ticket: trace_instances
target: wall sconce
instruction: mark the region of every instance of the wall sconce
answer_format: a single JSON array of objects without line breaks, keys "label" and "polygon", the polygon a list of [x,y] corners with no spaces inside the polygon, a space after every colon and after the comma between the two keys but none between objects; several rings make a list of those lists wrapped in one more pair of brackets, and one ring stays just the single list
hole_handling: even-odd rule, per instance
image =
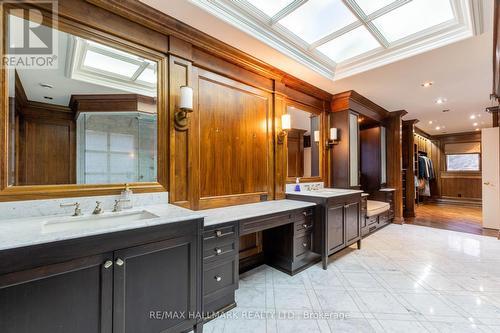
[{"label": "wall sconce", "polygon": [[174,116],[174,125],[177,130],[183,131],[187,130],[188,125],[188,121],[187,114],[193,111],[193,89],[188,86],[180,86],[180,98],[179,107],[180,111],[177,111]]},{"label": "wall sconce", "polygon": [[284,142],[285,137],[287,136],[287,131],[291,129],[291,118],[289,114],[283,114],[281,118],[281,129],[279,133],[278,134],[278,144],[283,144]]},{"label": "wall sconce", "polygon": [[320,141],[320,132],[319,130],[315,130],[314,133],[314,142],[319,143]]},{"label": "wall sconce", "polygon": [[332,146],[336,145],[339,143],[338,132],[338,128],[330,128],[329,139],[326,143],[326,147],[327,149],[332,148]]}]

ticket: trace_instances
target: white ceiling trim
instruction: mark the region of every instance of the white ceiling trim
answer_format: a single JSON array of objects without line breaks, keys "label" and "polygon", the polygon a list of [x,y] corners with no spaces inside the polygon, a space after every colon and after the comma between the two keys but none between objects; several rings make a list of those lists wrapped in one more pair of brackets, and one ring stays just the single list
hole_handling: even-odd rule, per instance
[{"label": "white ceiling trim", "polygon": [[[337,80],[403,59],[477,35],[483,32],[482,0],[450,0],[455,14],[455,19],[417,33],[407,37],[395,43],[386,43],[382,40],[383,46],[337,64],[333,61],[294,35],[277,23],[263,15],[240,0],[189,0],[190,2],[272,47],[287,56],[328,78]],[[363,14],[357,25],[369,25],[374,16],[378,17],[393,7],[403,5],[409,1],[402,0],[372,14],[367,17]],[[315,47],[351,30],[344,28],[339,31],[333,33],[314,43]],[[305,0],[297,0],[275,15],[281,17],[285,16]],[[344,0],[353,11],[358,12],[350,6],[351,1]],[[375,37],[379,37],[375,30]],[[372,28],[368,30],[373,33]]]}]

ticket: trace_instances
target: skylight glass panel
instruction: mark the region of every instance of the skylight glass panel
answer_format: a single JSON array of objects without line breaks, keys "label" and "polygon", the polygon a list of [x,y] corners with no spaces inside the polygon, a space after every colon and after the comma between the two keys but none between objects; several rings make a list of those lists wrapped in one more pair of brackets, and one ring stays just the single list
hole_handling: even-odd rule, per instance
[{"label": "skylight glass panel", "polygon": [[143,72],[138,76],[137,80],[139,81],[146,82],[151,84],[155,84],[157,83],[157,79],[156,72],[153,67],[148,67],[143,70]]},{"label": "skylight glass panel", "polygon": [[369,15],[382,8],[394,2],[396,0],[356,0],[356,2],[366,15]]},{"label": "skylight glass panel", "polygon": [[85,58],[83,64],[86,67],[95,69],[106,72],[111,73],[130,78],[134,75],[139,68],[139,65],[108,56],[91,50],[88,50],[85,55]]},{"label": "skylight glass panel", "polygon": [[247,2],[248,2],[266,14],[271,17],[273,16],[290,4],[294,0],[247,0]]},{"label": "skylight glass panel", "polygon": [[329,34],[341,29],[357,20],[353,13],[343,4],[341,0],[309,0],[304,4],[278,22],[299,37],[309,43],[312,43]]},{"label": "skylight glass panel", "polygon": [[393,42],[450,20],[454,18],[453,11],[449,0],[414,0],[372,21],[389,42]]},{"label": "skylight glass panel", "polygon": [[344,34],[318,47],[318,50],[337,63],[375,49],[381,46],[378,42],[364,26],[361,26]]}]

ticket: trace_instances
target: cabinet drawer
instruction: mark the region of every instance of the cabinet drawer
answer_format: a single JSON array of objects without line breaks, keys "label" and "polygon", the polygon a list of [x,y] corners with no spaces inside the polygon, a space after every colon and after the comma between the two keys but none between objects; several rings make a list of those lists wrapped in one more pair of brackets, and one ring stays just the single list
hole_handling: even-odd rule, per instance
[{"label": "cabinet drawer", "polygon": [[313,230],[314,224],[313,219],[303,219],[305,220],[295,222],[294,226],[295,228],[296,233],[301,234],[299,233],[309,232]]},{"label": "cabinet drawer", "polygon": [[243,220],[240,223],[240,236],[260,231],[264,229],[268,229],[290,223],[292,222],[293,214],[291,213],[285,213],[287,214],[282,214],[274,216],[253,219]]},{"label": "cabinet drawer", "polygon": [[374,224],[378,223],[378,216],[370,216],[372,217],[367,217],[366,219],[366,223],[369,227],[370,226]]},{"label": "cabinet drawer", "polygon": [[235,260],[232,260],[219,263],[216,265],[204,270],[204,295],[206,296],[222,290],[223,289],[236,286],[237,273],[236,270],[238,266],[237,265]]},{"label": "cabinet drawer", "polygon": [[300,221],[312,219],[314,215],[314,212],[312,208],[311,208],[295,213],[293,216],[294,221],[298,222]]},{"label": "cabinet drawer", "polygon": [[225,258],[231,256],[237,256],[236,247],[236,241],[232,239],[227,239],[223,242],[219,242],[219,243],[209,247],[204,246],[203,251],[203,260],[206,261],[214,260],[220,258]]},{"label": "cabinet drawer", "polygon": [[312,245],[311,235],[312,234],[308,233],[305,235],[300,237],[296,237],[294,246],[295,248],[295,257],[298,257],[303,255],[310,251],[311,251]]},{"label": "cabinet drawer", "polygon": [[217,240],[221,240],[230,238],[231,239],[235,239],[237,234],[236,232],[237,224],[235,224],[220,226],[222,227],[216,227],[216,226],[205,228],[203,234],[204,244],[210,244],[213,242],[217,242]]}]

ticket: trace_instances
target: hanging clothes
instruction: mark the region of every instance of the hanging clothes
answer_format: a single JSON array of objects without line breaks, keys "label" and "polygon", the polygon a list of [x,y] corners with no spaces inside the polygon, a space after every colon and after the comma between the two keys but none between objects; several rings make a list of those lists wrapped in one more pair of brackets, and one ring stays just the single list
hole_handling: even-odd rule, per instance
[{"label": "hanging clothes", "polygon": [[426,156],[418,156],[418,164],[419,170],[418,174],[419,182],[418,188],[420,196],[431,196],[430,187],[430,181],[435,179],[435,175],[434,166],[432,160]]}]

